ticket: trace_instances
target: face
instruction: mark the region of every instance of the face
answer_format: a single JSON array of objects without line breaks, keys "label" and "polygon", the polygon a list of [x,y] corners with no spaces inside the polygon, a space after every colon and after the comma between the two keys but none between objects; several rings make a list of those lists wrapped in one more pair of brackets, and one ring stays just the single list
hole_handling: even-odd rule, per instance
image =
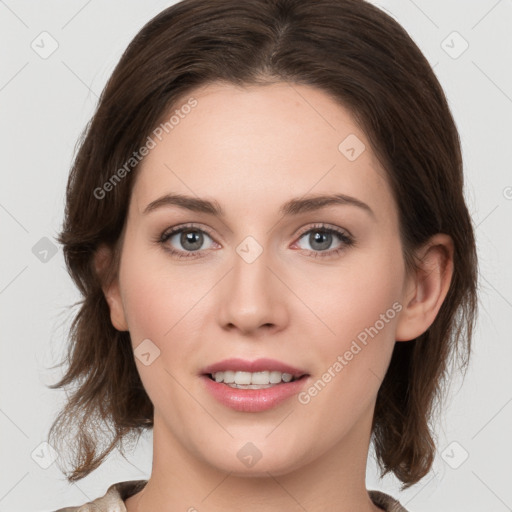
[{"label": "face", "polygon": [[[217,83],[194,91],[195,107],[182,109],[178,124],[154,137],[155,144],[138,168],[124,232],[118,279],[109,292],[112,320],[117,329],[129,331],[141,380],[155,408],[155,440],[211,467],[240,474],[282,474],[314,461],[317,457],[345,449],[347,440],[367,437],[377,393],[388,366],[396,336],[404,294],[405,278],[397,210],[388,183],[367,138],[347,110],[323,92],[310,86],[279,84],[241,88]],[[255,370],[235,375],[236,382],[268,382],[271,369],[282,380],[292,367],[297,373],[292,382],[275,384],[260,390],[238,388],[212,380],[206,373],[217,371]],[[174,194],[211,202],[223,212],[214,214],[212,206],[193,209],[163,196]],[[311,198],[336,195],[340,201],[311,202]],[[248,454],[260,459],[255,464],[245,463]],[[231,364],[222,362],[233,357],[245,361]],[[260,359],[272,359],[254,367],[249,364]],[[224,372],[227,381],[234,376]]]}]

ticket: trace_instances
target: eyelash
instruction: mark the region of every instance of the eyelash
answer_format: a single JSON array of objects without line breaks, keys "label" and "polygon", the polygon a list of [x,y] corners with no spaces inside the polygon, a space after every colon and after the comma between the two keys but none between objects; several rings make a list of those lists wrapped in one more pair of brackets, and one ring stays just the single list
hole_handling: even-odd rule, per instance
[{"label": "eyelash", "polygon": [[[344,245],[336,249],[332,249],[327,251],[314,251],[303,249],[316,258],[318,257],[323,258],[336,256],[346,249],[355,245],[355,240],[353,236],[345,232],[335,228],[329,227],[324,224],[317,224],[300,233],[298,241],[306,234],[317,231],[326,234],[336,234]],[[186,231],[196,231],[205,233],[213,239],[212,235],[207,230],[200,228],[193,224],[188,224],[173,228],[169,231],[164,231],[155,241],[163,246],[164,249],[179,259],[186,258],[194,258],[203,257],[196,255],[201,251],[187,251],[187,254],[164,245],[174,235]]]}]

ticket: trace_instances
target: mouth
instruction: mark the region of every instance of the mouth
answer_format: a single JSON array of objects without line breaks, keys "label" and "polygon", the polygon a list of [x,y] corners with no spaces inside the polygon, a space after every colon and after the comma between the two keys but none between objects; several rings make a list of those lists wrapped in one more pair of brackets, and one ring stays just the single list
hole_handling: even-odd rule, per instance
[{"label": "mouth", "polygon": [[310,374],[304,370],[296,368],[280,361],[265,358],[252,361],[235,358],[218,362],[203,369],[200,374],[206,391],[221,404],[235,411],[247,413],[257,413],[270,410],[286,402],[296,395],[307,385]]},{"label": "mouth", "polygon": [[255,372],[226,370],[224,371],[219,371],[203,374],[210,379],[218,383],[223,384],[236,389],[264,389],[273,387],[292,382],[306,378],[309,374],[295,374],[273,370],[266,370]]},{"label": "mouth", "polygon": [[207,367],[202,370],[202,375],[220,384],[224,384],[232,388],[241,389],[263,389],[280,385],[296,381],[310,375],[305,371],[280,361],[274,359],[262,358],[252,361],[239,358],[232,358],[220,361]]}]

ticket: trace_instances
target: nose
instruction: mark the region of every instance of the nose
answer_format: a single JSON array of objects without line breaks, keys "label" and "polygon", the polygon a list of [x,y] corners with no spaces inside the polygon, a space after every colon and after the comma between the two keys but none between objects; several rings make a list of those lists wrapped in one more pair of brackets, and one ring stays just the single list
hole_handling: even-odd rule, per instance
[{"label": "nose", "polygon": [[222,296],[219,302],[219,323],[224,330],[237,330],[246,335],[261,332],[276,332],[285,328],[288,321],[288,315],[287,298],[290,293],[283,281],[278,268],[269,251],[265,250],[253,261],[245,256],[243,252],[235,252],[233,258],[233,268],[223,280],[221,291]]}]

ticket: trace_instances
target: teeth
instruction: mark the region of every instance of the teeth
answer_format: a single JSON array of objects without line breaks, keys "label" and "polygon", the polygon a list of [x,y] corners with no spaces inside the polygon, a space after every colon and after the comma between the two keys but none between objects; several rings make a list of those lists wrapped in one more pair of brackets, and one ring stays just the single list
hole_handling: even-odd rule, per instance
[{"label": "teeth", "polygon": [[[281,380],[285,380],[282,378],[283,376],[284,375],[277,371],[271,371],[273,372],[269,372],[269,382],[275,384],[275,383],[279,383]],[[285,374],[288,376],[286,378],[288,379],[289,374]]]},{"label": "teeth", "polygon": [[284,382],[286,383],[294,380],[293,376],[288,373],[284,373],[277,371],[267,371],[253,372],[237,371],[223,371],[212,373],[212,378],[217,382],[222,383],[246,386],[250,385],[263,386],[267,386]]}]

